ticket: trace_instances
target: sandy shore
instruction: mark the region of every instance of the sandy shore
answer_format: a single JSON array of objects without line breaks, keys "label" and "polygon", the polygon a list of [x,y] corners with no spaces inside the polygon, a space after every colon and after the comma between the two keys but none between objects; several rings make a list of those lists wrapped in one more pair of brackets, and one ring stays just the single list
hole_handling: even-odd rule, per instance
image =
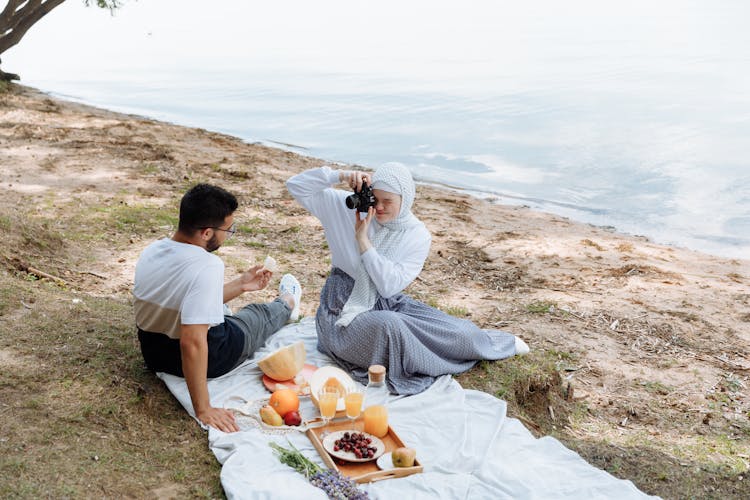
[{"label": "sandy shore", "polygon": [[[692,251],[654,244],[649,241],[524,208],[493,204],[460,194],[421,185],[414,210],[433,233],[433,246],[423,273],[407,292],[418,298],[487,327],[499,327],[520,335],[534,351],[561,353],[560,371],[575,390],[575,400],[586,404],[586,414],[556,424],[569,435],[588,440],[605,440],[619,447],[638,441],[679,457],[681,450],[700,448],[708,435],[736,441],[740,465],[748,463],[750,451],[750,261],[720,258]],[[54,99],[33,89],[17,86],[0,97],[1,214],[57,221],[69,232],[76,228],[66,223],[72,212],[123,208],[157,209],[176,215],[176,201],[187,186],[198,181],[218,182],[239,195],[241,205],[236,218],[244,233],[219,252],[227,264],[228,277],[271,253],[286,271],[297,273],[305,289],[303,314],[314,315],[317,297],[329,267],[324,239],[319,224],[290,198],[283,182],[295,172],[321,165],[321,161],[199,129],[192,129]],[[7,268],[33,268],[64,279],[71,287],[93,295],[128,298],[138,254],[151,240],[171,232],[168,224],[156,225],[147,233],[132,232],[125,239],[113,233],[107,246],[62,245],[55,256],[44,252],[19,254],[6,244],[1,255]],[[720,463],[730,458],[707,451],[708,459]]]}]

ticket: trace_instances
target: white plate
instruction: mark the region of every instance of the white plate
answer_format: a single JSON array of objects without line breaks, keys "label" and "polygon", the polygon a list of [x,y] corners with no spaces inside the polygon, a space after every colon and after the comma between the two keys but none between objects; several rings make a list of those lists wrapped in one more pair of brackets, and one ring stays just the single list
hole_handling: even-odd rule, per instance
[{"label": "white plate", "polygon": [[389,470],[395,468],[392,461],[392,453],[383,453],[377,460],[377,466],[382,470]]},{"label": "white plate", "polygon": [[346,432],[359,432],[357,431],[336,431],[328,434],[323,440],[323,447],[331,456],[351,462],[366,462],[378,459],[385,452],[385,444],[378,438],[370,434],[362,432],[366,437],[371,439],[369,446],[374,447],[376,450],[372,458],[357,458],[354,453],[341,450],[334,451],[334,446],[335,442],[343,437]]},{"label": "white plate", "polygon": [[[308,381],[310,389],[310,394],[316,406],[319,406],[317,396],[319,391],[327,379],[331,377],[338,379],[346,390],[356,386],[354,380],[344,371],[334,366],[323,366],[313,372]],[[337,402],[337,411],[345,411],[345,406],[344,398],[340,397]]]}]

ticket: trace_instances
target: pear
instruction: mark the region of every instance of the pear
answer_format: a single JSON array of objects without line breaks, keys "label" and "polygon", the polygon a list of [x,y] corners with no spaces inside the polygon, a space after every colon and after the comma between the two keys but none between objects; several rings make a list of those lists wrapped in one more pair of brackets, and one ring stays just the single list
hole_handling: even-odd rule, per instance
[{"label": "pear", "polygon": [[259,411],[262,421],[267,424],[271,426],[280,426],[283,424],[283,420],[281,416],[277,413],[275,409],[269,405],[265,405]]},{"label": "pear", "polygon": [[416,450],[411,448],[401,447],[392,451],[392,462],[395,467],[411,467],[414,465],[416,457]]}]

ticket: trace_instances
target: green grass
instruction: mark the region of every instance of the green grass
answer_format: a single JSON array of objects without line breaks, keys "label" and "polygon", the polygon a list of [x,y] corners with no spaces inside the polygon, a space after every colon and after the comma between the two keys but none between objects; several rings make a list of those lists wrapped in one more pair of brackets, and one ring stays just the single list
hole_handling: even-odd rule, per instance
[{"label": "green grass", "polygon": [[471,314],[469,310],[463,307],[457,306],[449,306],[442,309],[445,313],[455,317],[464,318],[470,316]]},{"label": "green grass", "polygon": [[268,245],[266,243],[255,241],[247,241],[243,242],[244,245],[250,248],[266,248]]},{"label": "green grass", "polygon": [[265,234],[269,233],[269,229],[265,227],[255,224],[260,224],[260,220],[254,219],[257,222],[253,225],[247,224],[240,224],[237,226],[238,234],[242,236],[249,235],[251,236],[261,234]]},{"label": "green grass", "polygon": [[[149,492],[165,484],[175,484],[186,498],[197,495],[217,498],[223,495],[219,479],[220,466],[207,447],[205,434],[177,403],[158,379],[144,369],[132,322],[132,305],[129,300],[83,295],[49,285],[44,281],[26,282],[2,271],[0,275],[0,306],[4,320],[0,325],[0,349],[13,353],[16,363],[10,371],[4,367],[0,385],[0,399],[3,403],[3,427],[0,445],[0,498],[24,497],[79,498],[92,495],[107,497],[149,497]],[[180,473],[174,477],[168,475],[176,463]],[[30,309],[21,306],[19,297],[31,303]],[[74,305],[73,299],[84,299]]]},{"label": "green grass", "polygon": [[173,232],[178,223],[178,218],[176,214],[160,207],[155,207],[139,205],[134,206],[119,204],[103,210],[108,214],[110,222],[119,230],[123,232],[146,232],[157,229],[164,231]]},{"label": "green grass", "polygon": [[552,302],[540,301],[536,301],[531,303],[526,306],[526,310],[531,313],[536,314],[540,314],[549,313],[551,309],[556,305]]},{"label": "green grass", "polygon": [[[560,360],[558,353],[549,351],[532,351],[528,356],[514,357],[499,362],[482,360],[471,370],[459,376],[459,381],[464,387],[477,389],[487,392],[507,401],[509,405],[509,412],[523,415],[536,410],[528,397],[529,391],[541,392],[552,390],[550,404],[557,403],[562,394],[561,380],[557,365]],[[568,359],[574,359],[573,354],[568,354]]]},{"label": "green grass", "polygon": [[674,389],[660,382],[656,381],[644,381],[638,383],[650,392],[662,395],[667,395],[671,393]]},{"label": "green grass", "polygon": [[156,165],[152,164],[145,164],[141,169],[141,173],[145,175],[153,175],[159,173],[160,169],[160,167]]}]

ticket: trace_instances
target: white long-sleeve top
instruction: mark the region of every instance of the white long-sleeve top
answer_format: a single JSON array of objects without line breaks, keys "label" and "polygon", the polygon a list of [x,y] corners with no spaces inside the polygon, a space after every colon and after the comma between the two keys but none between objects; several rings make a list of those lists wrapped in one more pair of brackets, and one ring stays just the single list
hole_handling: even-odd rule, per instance
[{"label": "white long-sleeve top", "polygon": [[[339,172],[326,166],[302,172],[290,178],[286,184],[289,191],[293,197],[322,223],[331,253],[332,265],[342,270],[354,278],[360,262],[364,265],[379,294],[384,298],[388,298],[404,290],[420,273],[428,255],[432,236],[423,224],[415,227],[400,243],[391,260],[384,257],[373,247],[361,254],[355,236],[355,210],[348,209],[345,204],[345,199],[351,192],[335,189],[331,186],[339,183]],[[376,231],[382,227],[374,218],[368,232],[371,239]]]}]

